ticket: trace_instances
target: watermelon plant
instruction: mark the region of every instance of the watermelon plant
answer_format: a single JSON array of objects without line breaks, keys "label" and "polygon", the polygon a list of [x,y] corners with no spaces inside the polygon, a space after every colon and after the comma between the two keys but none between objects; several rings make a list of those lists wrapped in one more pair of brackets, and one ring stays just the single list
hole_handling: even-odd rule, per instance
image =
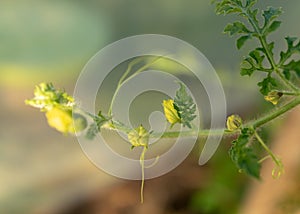
[{"label": "watermelon plant", "polygon": [[[257,40],[258,45],[251,50],[241,63],[240,75],[250,77],[257,72],[262,73],[261,78],[257,84],[259,90],[266,101],[274,104],[274,109],[253,120],[245,121],[238,115],[234,114],[227,117],[226,130],[213,130],[216,134],[225,135],[232,135],[236,137],[232,142],[229,152],[230,157],[240,172],[259,179],[261,165],[264,160],[270,158],[274,161],[273,177],[277,178],[284,173],[284,167],[279,157],[271,151],[261,136],[261,127],[274,120],[300,104],[300,90],[299,86],[300,68],[300,60],[295,59],[295,55],[300,53],[300,42],[297,38],[289,36],[285,38],[286,48],[278,53],[274,52],[275,42],[270,39],[270,35],[280,28],[281,23],[279,19],[283,9],[270,7],[261,11],[256,6],[257,0],[215,0],[216,13],[222,15],[237,15],[239,20],[228,24],[223,31],[229,35],[237,37],[236,43],[237,49],[241,49],[248,40]],[[181,132],[171,130],[175,124],[179,124],[189,129],[184,136],[206,136],[211,130],[200,129],[197,133],[193,122],[196,117],[196,105],[184,84],[180,81],[175,97],[161,101],[162,107],[166,120],[169,124],[169,130],[162,133],[158,133],[148,130],[142,125],[133,128],[115,118],[112,112],[112,107],[117,94],[123,85],[130,79],[149,68],[153,63],[165,57],[157,57],[149,63],[144,56],[132,60],[128,65],[127,69],[120,78],[112,98],[108,112],[99,111],[96,115],[89,112],[84,112],[72,97],[62,90],[57,89],[50,83],[41,83],[34,89],[34,97],[25,101],[29,105],[39,109],[45,113],[49,126],[65,134],[84,133],[88,139],[93,139],[101,130],[107,129],[125,133],[132,148],[143,147],[140,157],[140,164],[142,169],[141,202],[143,202],[144,172],[145,167],[150,167],[144,165],[145,155],[150,145],[149,138],[177,138]],[[265,156],[260,156],[254,148],[254,144],[260,145],[265,151]],[[132,68],[144,59],[145,65],[136,70]],[[88,124],[87,119],[92,119],[92,123]]]}]

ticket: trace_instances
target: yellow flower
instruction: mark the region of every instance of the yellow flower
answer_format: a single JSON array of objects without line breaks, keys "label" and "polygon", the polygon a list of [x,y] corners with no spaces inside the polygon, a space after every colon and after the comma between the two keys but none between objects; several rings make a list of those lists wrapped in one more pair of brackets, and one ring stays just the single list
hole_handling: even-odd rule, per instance
[{"label": "yellow flower", "polygon": [[75,105],[74,98],[69,95],[65,92],[54,88],[53,84],[49,83],[45,83],[43,82],[36,86],[34,92],[34,98],[26,100],[25,101],[26,104],[39,109],[44,112],[51,110],[54,107],[71,110],[74,105]]},{"label": "yellow flower", "polygon": [[234,131],[240,128],[242,124],[242,120],[240,116],[236,115],[232,115],[228,117],[227,120],[227,129],[230,131]]},{"label": "yellow flower", "polygon": [[49,126],[53,127],[54,128],[58,131],[64,133],[73,133],[78,132],[83,130],[87,127],[87,123],[86,118],[79,114],[74,114],[74,119],[72,116],[72,111],[62,109],[55,107],[50,110],[46,112],[46,116]]},{"label": "yellow flower", "polygon": [[278,105],[277,104],[279,100],[282,96],[283,94],[282,92],[272,91],[270,92],[269,92],[267,96],[264,96],[264,98],[265,100],[270,102],[274,105]]},{"label": "yellow flower", "polygon": [[174,100],[170,99],[171,100],[163,100],[163,104],[165,116],[168,122],[171,123],[171,127],[172,126],[177,123],[180,123],[181,121],[181,120],[177,111],[174,106]]},{"label": "yellow flower", "polygon": [[148,146],[149,138],[149,132],[141,125],[135,129],[131,130],[128,134],[128,139],[134,148],[135,147],[142,146],[146,147]]}]

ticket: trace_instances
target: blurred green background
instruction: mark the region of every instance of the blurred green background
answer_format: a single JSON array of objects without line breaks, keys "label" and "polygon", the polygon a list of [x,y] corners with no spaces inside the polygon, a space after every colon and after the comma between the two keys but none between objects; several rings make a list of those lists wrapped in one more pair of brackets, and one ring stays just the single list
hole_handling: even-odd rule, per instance
[{"label": "blurred green background", "polygon": [[[239,62],[251,46],[249,42],[241,52],[236,50],[234,40],[221,33],[226,23],[232,19],[230,17],[216,16],[209,0],[191,0],[187,1],[167,0],[140,1],[136,0],[118,1],[89,0],[85,1],[49,0],[38,1],[31,0],[25,1],[17,0],[13,1],[3,0],[0,4],[0,93],[1,97],[0,128],[0,213],[60,213],[91,196],[100,189],[104,189],[120,181],[100,171],[88,161],[74,138],[61,135],[47,126],[44,115],[31,108],[24,105],[24,100],[31,97],[35,85],[43,81],[53,82],[57,86],[64,89],[71,94],[81,69],[94,54],[105,46],[122,38],[138,34],[165,34],[179,38],[195,46],[207,57],[218,72],[228,95],[236,92],[236,96],[228,96],[229,113],[235,112],[243,114],[250,112],[247,116],[256,115],[262,97],[258,95],[255,84],[244,77],[240,78],[238,74]],[[235,210],[240,200],[242,185],[246,180],[240,182],[235,170],[231,164],[224,147],[217,153],[214,162],[227,163],[229,172],[220,173],[217,165],[210,164],[211,183],[206,185],[218,184],[215,191],[204,191],[192,200],[191,204],[195,213],[227,213],[215,207],[225,204]],[[300,34],[298,26],[300,1],[262,0],[259,5],[282,6],[285,12],[280,18],[283,22],[280,32],[272,37],[277,44],[276,50],[284,48],[283,36],[296,36]],[[229,198],[223,198],[214,193],[229,185],[232,191],[238,190]],[[244,103],[245,95],[250,98]],[[222,177],[213,176],[217,173]]]}]

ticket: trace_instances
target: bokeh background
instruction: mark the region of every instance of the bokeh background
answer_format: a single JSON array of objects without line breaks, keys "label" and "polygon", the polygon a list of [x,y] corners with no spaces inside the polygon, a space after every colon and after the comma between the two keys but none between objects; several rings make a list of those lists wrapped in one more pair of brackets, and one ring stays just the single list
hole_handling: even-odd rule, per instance
[{"label": "bokeh background", "polygon": [[[78,75],[89,59],[103,47],[115,41],[132,35],[149,33],[170,35],[186,41],[199,49],[209,60],[219,74],[226,93],[228,105],[228,115],[234,112],[250,118],[270,109],[271,105],[265,104],[255,85],[255,77],[251,80],[246,77],[239,77],[239,65],[243,55],[250,50],[252,43],[247,44],[242,51],[236,51],[234,39],[222,34],[223,28],[232,17],[216,16],[209,0],[195,0],[183,1],[165,0],[141,1],[135,0],[119,1],[89,0],[85,1],[49,0],[38,1],[2,0],[0,4],[0,93],[1,97],[0,120],[0,213],[50,213],[56,214],[79,213],[235,213],[241,212],[254,181],[238,173],[227,154],[230,139],[226,139],[213,158],[206,166],[197,166],[197,159],[200,152],[197,148],[183,164],[167,175],[146,182],[145,197],[145,205],[139,205],[139,182],[123,181],[106,174],[95,167],[83,153],[75,137],[65,136],[48,127],[44,115],[24,104],[24,100],[33,97],[33,87],[43,81],[50,82],[72,94]],[[281,6],[285,12],[280,18],[283,22],[279,32],[271,36],[277,44],[275,51],[284,48],[283,37],[300,35],[299,20],[300,1],[295,0],[263,0],[258,4],[263,7],[268,5]],[[286,208],[295,211],[299,208],[300,200],[292,195]]]}]

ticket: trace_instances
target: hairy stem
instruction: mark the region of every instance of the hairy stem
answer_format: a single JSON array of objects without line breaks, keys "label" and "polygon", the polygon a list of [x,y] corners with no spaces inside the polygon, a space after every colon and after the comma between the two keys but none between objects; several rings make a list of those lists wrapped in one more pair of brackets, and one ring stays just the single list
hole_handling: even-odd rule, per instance
[{"label": "hairy stem", "polygon": [[[201,129],[198,131],[191,129],[192,130],[182,131],[172,131],[158,132],[154,132],[150,133],[150,138],[168,138],[187,137],[196,136],[201,137],[205,137],[209,135],[220,135],[231,136],[235,135],[239,133],[239,130],[237,130],[230,132],[225,131],[225,129]],[[288,103],[269,113],[261,117],[260,117],[253,121],[250,121],[244,124],[243,127],[251,127],[255,129],[262,126],[280,116],[292,109],[300,104],[300,96],[297,96],[297,97]],[[110,130],[120,131],[126,133],[133,129],[132,128],[116,120],[111,119],[112,125],[113,126],[108,126]],[[89,113],[88,115],[94,118],[95,116]],[[103,128],[108,128],[104,126]]]},{"label": "hairy stem", "polygon": [[282,93],[283,95],[294,96],[300,96],[300,90],[299,92],[289,91],[276,91]]},{"label": "hairy stem", "polygon": [[278,164],[279,160],[277,158],[274,154],[264,142],[261,137],[260,137],[256,131],[254,131],[254,134],[256,138],[263,148],[267,151],[268,155],[272,158],[275,163]]},{"label": "hairy stem", "polygon": [[297,96],[296,98],[285,105],[284,105],[280,107],[274,111],[266,115],[261,117],[254,121],[249,123],[249,125],[250,125],[255,129],[261,126],[278,117],[283,114],[292,109],[300,104],[300,96]]},{"label": "hairy stem", "polygon": [[[264,142],[261,137],[260,137],[256,131],[254,131],[254,134],[256,138],[262,147],[266,150],[268,154],[272,159],[276,166],[275,167],[272,171],[272,174],[273,178],[278,178],[280,177],[283,172],[284,174],[284,168],[282,163],[280,159],[278,159],[275,155]],[[262,161],[261,159],[260,161]]]}]

